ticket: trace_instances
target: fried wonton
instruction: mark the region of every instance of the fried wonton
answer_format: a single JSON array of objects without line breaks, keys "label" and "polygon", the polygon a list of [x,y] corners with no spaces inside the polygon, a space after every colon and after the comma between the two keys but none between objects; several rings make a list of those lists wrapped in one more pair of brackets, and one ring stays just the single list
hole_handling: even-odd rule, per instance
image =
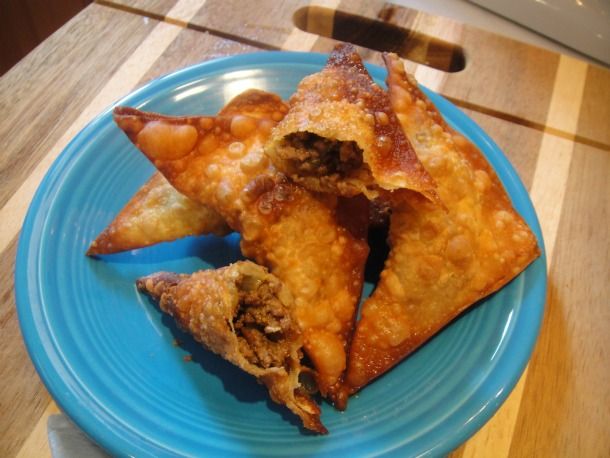
[{"label": "fried wonton", "polygon": [[255,377],[268,388],[271,398],[278,404],[284,405],[301,418],[305,427],[319,433],[328,432],[320,420],[320,410],[299,382],[299,375],[306,370],[300,365],[302,341],[302,336],[292,314],[294,303],[290,293],[275,276],[268,273],[266,269],[248,261],[242,261],[220,269],[199,271],[191,275],[161,272],[139,279],[136,284],[139,290],[148,294],[159,303],[161,309],[173,317],[179,325],[207,348]]},{"label": "fried wonton", "polygon": [[350,350],[346,388],[351,394],[399,362],[472,304],[502,287],[527,267],[540,253],[536,237],[514,209],[500,181],[482,154],[473,144],[450,128],[435,107],[418,88],[415,79],[406,73],[398,56],[384,55],[389,74],[387,82],[393,106],[421,161],[437,183],[437,190],[446,209],[433,204],[415,193],[404,194],[393,204],[389,237],[391,251],[374,294],[363,304],[362,315],[355,332]]},{"label": "fried wonton", "polygon": [[115,253],[144,247],[189,236],[211,234],[223,236],[231,231],[221,216],[214,210],[181,194],[172,187],[162,174],[156,172],[138,191],[123,208],[115,218],[98,236],[91,244],[86,255],[98,255]]},{"label": "fried wonton", "polygon": [[273,126],[286,114],[287,106],[275,95],[251,89],[238,96],[215,117],[169,117],[122,107],[115,108],[115,120],[133,142],[181,193],[217,211],[232,229],[241,233],[241,248],[244,255],[267,267],[289,288],[295,299],[295,317],[303,333],[304,347],[317,372],[317,382],[321,393],[332,401],[340,390],[346,365],[346,353],[363,284],[364,266],[368,251],[365,234],[351,218],[360,218],[359,212],[343,211],[348,202],[335,196],[314,194],[296,185],[272,167],[263,152],[263,147]]},{"label": "fried wonton", "polygon": [[420,192],[431,200],[436,200],[435,184],[420,162],[403,132],[386,93],[375,84],[352,45],[340,44],[333,50],[324,69],[303,79],[289,102],[290,108],[287,114],[274,130],[266,147],[266,152],[278,169],[310,190],[352,196],[363,193],[370,199],[377,198],[382,190],[390,191],[406,188]]}]

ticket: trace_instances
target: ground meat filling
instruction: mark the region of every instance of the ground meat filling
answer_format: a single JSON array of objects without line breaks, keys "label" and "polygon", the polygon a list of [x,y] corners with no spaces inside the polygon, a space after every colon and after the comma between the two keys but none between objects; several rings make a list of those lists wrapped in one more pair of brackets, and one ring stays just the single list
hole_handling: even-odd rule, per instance
[{"label": "ground meat filling", "polygon": [[282,367],[289,363],[291,337],[294,332],[289,311],[276,296],[271,285],[263,281],[246,275],[238,285],[239,293],[239,310],[234,322],[234,328],[237,334],[241,353],[250,363],[266,369],[272,367]]},{"label": "ground meat filling", "polygon": [[345,142],[324,138],[309,132],[296,132],[285,137],[284,146],[292,149],[289,155],[290,166],[296,174],[303,176],[327,176],[332,175],[345,176],[351,171],[361,167],[363,160],[362,156],[363,152],[354,141]]}]

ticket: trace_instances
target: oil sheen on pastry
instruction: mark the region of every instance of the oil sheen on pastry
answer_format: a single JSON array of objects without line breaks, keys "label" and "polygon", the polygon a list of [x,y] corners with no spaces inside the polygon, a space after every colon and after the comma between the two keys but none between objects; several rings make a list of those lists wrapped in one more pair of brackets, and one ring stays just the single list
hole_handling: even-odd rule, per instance
[{"label": "oil sheen on pastry", "polygon": [[368,251],[365,234],[360,223],[352,224],[352,218],[359,219],[362,213],[342,210],[354,202],[333,195],[312,193],[302,188],[274,169],[262,151],[272,129],[289,108],[275,95],[252,89],[236,97],[215,117],[171,117],[120,107],[115,110],[115,120],[134,143],[181,193],[217,211],[232,229],[241,233],[241,248],[244,255],[269,268],[292,292],[295,302],[295,317],[303,333],[304,348],[317,373],[317,383],[322,394],[334,402],[341,386],[346,364],[346,354],[363,283],[364,266]]},{"label": "oil sheen on pastry", "polygon": [[229,233],[230,229],[226,224],[223,218],[214,210],[179,193],[160,173],[156,172],[136,193],[113,220],[97,237],[91,244],[87,252],[88,255],[96,255],[107,254],[136,249],[189,236],[211,234],[223,236]]},{"label": "oil sheen on pastry", "polygon": [[303,79],[289,102],[290,110],[273,131],[270,140],[266,146],[266,152],[278,169],[310,190],[349,196],[363,193],[371,199],[378,197],[380,192],[401,189],[411,189],[421,193],[432,200],[436,199],[434,182],[421,164],[406,137],[392,108],[387,93],[375,84],[353,46],[342,44],[333,50],[324,69]]},{"label": "oil sheen on pastry", "polygon": [[393,204],[389,236],[391,250],[376,290],[363,305],[362,316],[353,337],[345,388],[352,394],[399,362],[471,305],[502,287],[527,267],[540,253],[536,237],[514,209],[500,181],[482,154],[472,143],[449,127],[435,107],[419,89],[413,77],[405,73],[402,63],[396,55],[384,55],[389,74],[387,82],[394,110],[422,162],[437,183],[437,190],[445,208],[433,204],[415,193],[402,194]]},{"label": "oil sheen on pastry", "polygon": [[179,325],[205,347],[252,375],[266,386],[273,401],[287,407],[300,418],[306,428],[321,433],[328,432],[320,420],[320,409],[311,399],[299,381],[300,373],[308,371],[300,365],[302,341],[301,332],[292,314],[294,303],[291,295],[287,288],[264,268],[248,261],[241,261],[224,268],[199,271],[191,275],[160,272],[137,280],[137,288],[156,300],[163,311],[172,316]]}]

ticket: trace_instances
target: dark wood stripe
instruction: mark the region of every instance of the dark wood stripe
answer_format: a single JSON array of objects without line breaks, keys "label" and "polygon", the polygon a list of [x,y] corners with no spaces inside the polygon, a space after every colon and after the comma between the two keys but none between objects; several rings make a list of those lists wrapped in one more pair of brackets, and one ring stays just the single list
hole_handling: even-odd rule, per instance
[{"label": "dark wood stripe", "polygon": [[[610,151],[610,145],[593,139],[588,137],[579,135],[559,129],[501,111],[490,108],[443,94],[443,96],[456,105],[460,107],[478,112],[519,125],[523,126],[578,143],[596,148],[606,151]],[[106,0],[95,0],[95,3],[129,13],[139,15],[181,27],[201,32],[205,32],[218,37],[266,50],[281,50],[280,47],[219,30],[180,20],[139,8],[116,3]]]},{"label": "dark wood stripe", "polygon": [[[114,64],[123,61],[133,54],[139,44],[154,29],[152,21],[145,22],[138,16],[121,13],[115,10],[92,4],[80,13],[76,19],[67,23],[4,75],[0,81],[0,112],[2,116],[0,127],[0,207],[4,207],[79,116],[83,110],[96,96],[116,71]],[[67,61],[72,66],[66,71]]]},{"label": "dark wood stripe", "polygon": [[95,3],[107,7],[116,9],[121,11],[146,17],[159,21],[164,22],[181,27],[201,32],[204,32],[220,38],[236,41],[243,44],[266,50],[280,50],[281,48],[273,45],[224,32],[220,30],[207,27],[188,22],[183,21],[160,14],[149,11],[143,9],[115,3],[111,1],[103,0],[95,0]]},{"label": "dark wood stripe", "polygon": [[606,151],[610,151],[610,145],[579,135],[536,122],[503,112],[462,100],[443,94],[442,95],[456,105],[466,109],[472,110],[526,127],[569,140],[574,142],[593,147]]}]

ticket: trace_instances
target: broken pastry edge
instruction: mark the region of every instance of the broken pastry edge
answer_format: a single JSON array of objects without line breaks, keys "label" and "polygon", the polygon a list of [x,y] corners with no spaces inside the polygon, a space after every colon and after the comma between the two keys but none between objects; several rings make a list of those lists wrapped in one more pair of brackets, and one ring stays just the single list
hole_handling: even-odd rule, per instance
[{"label": "broken pastry edge", "polygon": [[[377,197],[378,191],[373,187],[366,186],[361,180],[362,176],[373,182],[370,169],[366,161],[366,146],[362,146],[373,140],[365,138],[367,134],[365,129],[357,129],[356,136],[344,129],[345,122],[338,119],[338,115],[328,115],[337,112],[346,113],[355,112],[355,105],[341,101],[336,102],[321,102],[316,110],[317,116],[306,113],[310,117],[319,117],[324,113],[329,119],[319,124],[312,124],[305,126],[300,112],[289,111],[284,119],[272,131],[271,137],[264,147],[264,152],[279,170],[296,182],[313,192],[332,193],[347,197],[352,197],[362,193],[371,199]],[[357,156],[355,161],[362,164],[363,170],[352,169],[343,161],[338,161],[330,155],[324,153],[319,149],[328,146],[331,142],[335,147],[352,146]],[[328,163],[321,166],[334,168],[330,174],[320,174],[318,170],[312,170],[316,167],[306,163],[305,157],[302,161],[293,159],[298,153],[299,147],[295,145],[297,137],[313,137],[307,142],[312,144],[305,150],[313,161],[324,161]],[[305,173],[306,168],[312,169]]]},{"label": "broken pastry edge", "polygon": [[[420,162],[409,141],[404,134],[386,93],[374,82],[353,46],[348,44],[339,44],[333,49],[323,70],[304,78],[289,102],[290,107],[286,116],[274,129],[264,151],[275,165],[294,180],[315,192],[325,192],[348,196],[364,193],[371,201],[379,196],[380,191],[392,192],[402,189],[409,189],[420,193],[433,202],[443,205],[436,191],[436,184]],[[290,136],[306,134],[318,136],[323,140],[355,143],[360,153],[360,176],[352,171],[344,175],[333,173],[330,178],[318,176],[300,176],[292,170],[286,145]],[[292,160],[313,157],[315,163],[321,156],[321,152],[301,147],[301,154],[294,154]],[[328,95],[324,92],[331,86],[336,90]]]},{"label": "broken pastry edge", "polygon": [[[194,158],[199,151],[200,155],[197,157],[199,158],[205,157],[209,152],[208,148],[204,152],[197,148],[192,150],[191,154],[187,153],[179,158],[173,155],[164,159],[163,155],[148,154],[146,150],[138,141],[138,133],[144,128],[144,124],[149,121],[160,121],[172,119],[172,123],[167,123],[178,127],[182,124],[196,123],[199,117],[195,116],[196,117],[189,116],[177,118],[172,116],[168,116],[148,113],[148,117],[142,117],[141,119],[137,119],[141,113],[137,110],[133,109],[125,109],[123,117],[118,110],[119,115],[115,118],[120,127],[124,128],[129,137],[135,145],[137,147],[151,160],[155,166],[165,174],[166,178],[171,179],[172,174],[176,171],[176,176],[174,178],[180,173],[188,169],[188,160]],[[336,222],[330,223],[330,218],[326,217],[335,211],[331,207],[326,198],[322,198],[319,194],[315,196],[304,189],[300,188],[302,192],[310,196],[303,201],[307,208],[311,208],[315,213],[320,215],[324,220],[326,222],[322,225],[330,226],[331,230]],[[355,244],[361,243],[366,246],[365,241],[357,241],[356,237],[344,235],[346,236],[341,235],[338,239],[341,243],[337,250],[333,250],[338,257],[340,253],[349,254],[352,250]],[[349,260],[348,257],[341,254],[342,259],[345,258],[349,263],[349,269],[351,277],[348,279],[339,278],[339,282],[351,291],[352,286],[357,282],[354,278],[354,273],[359,271],[355,263],[359,264],[355,259]],[[277,117],[281,116],[283,103],[278,97],[268,99],[274,103],[270,103],[276,105],[277,110],[271,113],[264,111],[260,113],[261,118],[269,118],[270,115],[273,119],[274,114]],[[268,265],[269,267],[273,267],[276,261],[271,261],[271,258],[264,255],[258,256],[252,253],[246,253],[242,244],[242,250],[246,256],[255,259],[262,264]],[[277,200],[279,209],[289,209],[296,206],[291,200],[287,202],[284,195],[281,199],[279,195],[276,200]],[[263,224],[264,227],[273,225],[275,228],[275,223],[282,224],[282,222],[276,219],[276,212],[273,210],[271,215],[265,215],[259,219],[264,220],[267,222],[271,221],[271,224]],[[283,259],[280,251],[290,254],[288,251],[280,249],[276,250],[267,243],[265,248],[272,253],[275,259],[279,258]],[[217,195],[215,196],[206,196],[200,201],[211,202],[216,202],[219,206],[219,212],[223,212],[220,208],[221,204],[220,199]],[[327,293],[323,293],[321,301],[326,302],[333,303],[333,301],[328,301],[327,299],[333,298],[339,294],[334,294]],[[179,187],[189,183],[181,182],[181,184],[174,183],[175,186],[192,198],[196,198],[194,194],[191,194]],[[340,316],[333,305],[333,309],[329,311],[339,319],[343,327],[343,318]],[[289,221],[284,223],[288,225],[294,224],[298,217],[294,218],[292,216],[288,216]],[[221,130],[223,135],[228,132],[222,130],[228,128],[228,123],[224,123],[223,125],[217,127]],[[344,293],[336,302],[347,302]],[[263,131],[256,131],[256,136],[266,134],[269,132]],[[302,291],[297,282],[297,287],[293,288],[296,291]],[[232,227],[240,230],[243,228],[237,224]],[[319,239],[317,236],[313,237],[309,236],[310,239],[315,238],[314,245]],[[349,300],[350,304],[353,302],[354,307],[357,302],[357,297],[353,301]],[[210,124],[209,119],[205,117],[204,122],[206,124]],[[320,383],[320,392],[324,393],[322,383]],[[179,162],[174,169],[172,162]],[[243,232],[242,233],[242,243],[246,238]],[[317,374],[321,374],[321,370],[317,367]],[[259,205],[258,207],[262,215],[264,213]],[[256,239],[257,243],[261,240],[256,237],[253,238]],[[319,266],[322,262],[318,262],[314,263]],[[264,196],[257,202],[260,204]],[[289,213],[299,213],[288,210]],[[201,125],[206,131],[210,130]],[[336,379],[333,379],[332,383],[336,383]],[[287,212],[282,212],[285,217]],[[230,218],[226,217],[227,221],[230,221]],[[330,245],[324,248],[330,249]],[[121,121],[126,122],[123,126]],[[229,208],[227,211],[234,211]],[[252,238],[248,240],[252,243]],[[350,331],[352,325],[350,321]],[[364,266],[364,260],[361,265]],[[343,292],[341,287],[339,291]],[[221,112],[225,112],[224,108]],[[243,168],[241,172],[245,172]],[[236,218],[233,222],[237,222]],[[235,115],[238,113],[232,113]],[[338,265],[344,265],[342,263]],[[360,282],[360,287],[362,286]],[[235,97],[239,98],[240,96]]]},{"label": "broken pastry edge", "polygon": [[[160,272],[139,278],[136,283],[139,291],[145,293],[158,303],[161,309],[173,317],[178,325],[205,347],[256,378],[266,386],[273,401],[286,407],[301,418],[304,427],[319,434],[324,434],[328,432],[320,420],[321,409],[309,396],[299,379],[300,373],[310,373],[312,370],[300,364],[302,343],[298,326],[291,315],[292,296],[285,286],[265,268],[250,261],[239,261],[228,266],[214,270],[204,270],[190,274],[177,274],[169,272]],[[267,301],[279,301],[289,315],[291,324],[286,330],[291,341],[287,342],[289,350],[282,364],[262,367],[242,354],[247,337],[238,337],[239,317],[243,320],[246,307],[241,301],[260,285],[265,285],[263,296],[268,296],[271,289],[273,298],[267,297]],[[212,304],[208,304],[209,317],[203,317],[203,310],[184,310],[188,297],[180,296],[179,285],[183,282],[196,283],[188,289],[206,287],[206,279],[210,295],[232,310],[232,317],[225,316],[227,328],[218,325],[219,317]],[[196,329],[193,320],[203,320],[210,317],[213,322],[207,327],[204,320]],[[200,312],[198,318],[190,315],[196,312]],[[270,329],[271,334],[279,331]]]}]

